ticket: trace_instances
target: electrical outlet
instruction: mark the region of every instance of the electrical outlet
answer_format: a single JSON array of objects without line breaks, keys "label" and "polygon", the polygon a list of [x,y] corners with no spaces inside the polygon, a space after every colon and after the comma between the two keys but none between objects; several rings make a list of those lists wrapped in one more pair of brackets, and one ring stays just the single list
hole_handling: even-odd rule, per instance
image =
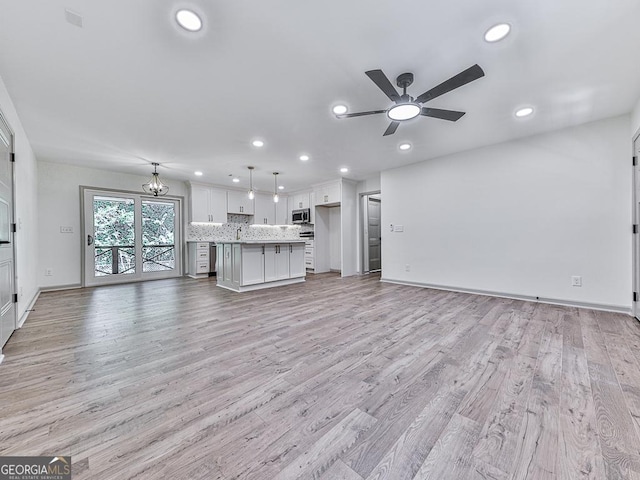
[{"label": "electrical outlet", "polygon": [[582,285],[582,277],[580,276],[572,276],[571,279],[571,285],[577,287],[581,287]]},{"label": "electrical outlet", "polygon": [[46,269],[45,270],[45,276],[52,276],[53,274],[53,270],[49,268],[48,268]]},{"label": "electrical outlet", "polygon": [[406,272],[410,272],[410,265],[408,264],[405,265],[405,270]]},{"label": "electrical outlet", "polygon": [[60,229],[60,233],[73,233],[73,227],[69,226],[61,226]]}]

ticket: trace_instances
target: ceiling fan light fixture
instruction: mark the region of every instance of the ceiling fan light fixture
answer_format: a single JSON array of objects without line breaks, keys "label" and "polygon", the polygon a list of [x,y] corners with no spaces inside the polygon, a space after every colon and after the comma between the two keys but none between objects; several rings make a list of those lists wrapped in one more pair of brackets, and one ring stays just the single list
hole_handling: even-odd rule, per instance
[{"label": "ceiling fan light fixture", "polygon": [[181,27],[190,32],[196,32],[202,29],[202,20],[198,14],[191,10],[186,9],[182,9],[177,11],[175,17],[177,22]]},{"label": "ceiling fan light fixture", "polygon": [[507,23],[500,23],[489,28],[486,32],[484,36],[485,41],[491,43],[499,41],[505,38],[510,32],[511,26]]},{"label": "ceiling fan light fixture", "polygon": [[397,121],[403,121],[412,119],[418,116],[421,112],[421,108],[418,104],[414,103],[405,103],[397,105],[390,108],[387,112],[388,117],[392,120]]},{"label": "ceiling fan light fixture", "polygon": [[142,185],[143,191],[148,194],[155,196],[163,196],[167,194],[169,190],[168,186],[162,183],[157,172],[157,167],[160,164],[153,162],[152,164],[154,167],[154,171],[150,180],[148,183]]}]

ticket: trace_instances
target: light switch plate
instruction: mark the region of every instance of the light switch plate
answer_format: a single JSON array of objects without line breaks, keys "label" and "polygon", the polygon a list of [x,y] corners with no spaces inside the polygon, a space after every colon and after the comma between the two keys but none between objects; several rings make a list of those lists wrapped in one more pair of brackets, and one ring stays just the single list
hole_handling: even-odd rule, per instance
[{"label": "light switch plate", "polygon": [[73,233],[73,227],[67,226],[61,226],[60,229],[60,233]]},{"label": "light switch plate", "polygon": [[394,227],[394,231],[397,232],[403,232],[404,230],[404,229],[403,225],[395,225]]}]

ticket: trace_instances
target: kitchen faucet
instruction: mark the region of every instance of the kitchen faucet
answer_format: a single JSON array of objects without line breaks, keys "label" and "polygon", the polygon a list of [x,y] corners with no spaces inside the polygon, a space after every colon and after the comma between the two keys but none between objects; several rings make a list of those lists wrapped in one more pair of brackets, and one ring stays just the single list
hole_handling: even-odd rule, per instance
[{"label": "kitchen faucet", "polygon": [[236,233],[236,240],[240,240],[241,233],[242,229],[241,227],[238,227]]}]

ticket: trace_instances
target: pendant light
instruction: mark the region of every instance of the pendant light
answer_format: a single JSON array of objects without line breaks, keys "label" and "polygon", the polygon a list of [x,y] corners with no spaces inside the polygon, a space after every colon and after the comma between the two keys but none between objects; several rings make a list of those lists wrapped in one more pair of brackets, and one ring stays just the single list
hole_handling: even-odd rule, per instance
[{"label": "pendant light", "polygon": [[274,178],[274,192],[273,199],[274,203],[278,203],[279,199],[278,193],[277,174],[278,176],[279,172],[273,172]]},{"label": "pendant light", "polygon": [[160,164],[153,162],[152,164],[154,167],[154,171],[152,174],[151,180],[147,183],[142,185],[143,191],[148,194],[152,194],[154,196],[163,196],[167,194],[169,190],[168,186],[162,183],[157,172],[157,167]]},{"label": "pendant light", "polygon": [[248,168],[250,173],[250,189],[248,192],[248,198],[251,200],[253,200],[255,196],[254,189],[253,191],[252,177],[252,173],[254,169],[253,165],[246,168]]}]

